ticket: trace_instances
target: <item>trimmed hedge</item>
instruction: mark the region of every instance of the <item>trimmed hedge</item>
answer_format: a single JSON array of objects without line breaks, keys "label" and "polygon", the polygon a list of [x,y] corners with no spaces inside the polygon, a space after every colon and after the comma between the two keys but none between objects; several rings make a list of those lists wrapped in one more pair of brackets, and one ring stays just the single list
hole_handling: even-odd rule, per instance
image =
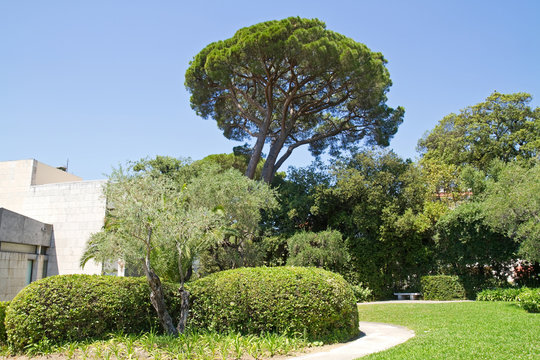
[{"label": "trimmed hedge", "polygon": [[[45,337],[54,343],[103,337],[112,332],[121,331],[127,333],[137,333],[154,329],[161,330],[155,311],[150,302],[150,291],[145,278],[136,278],[90,275],[65,275],[50,277],[34,282],[23,289],[12,301],[7,310],[5,321],[8,343],[16,349],[22,349],[26,345],[38,342]],[[176,291],[171,284],[164,284],[164,290],[170,300],[168,301],[169,309],[175,317],[178,313],[179,303],[173,295]]]},{"label": "trimmed hedge", "polygon": [[421,278],[422,292],[424,300],[457,300],[466,298],[466,292],[458,276],[438,275],[433,276],[424,276]]},{"label": "trimmed hedge", "polygon": [[258,334],[268,332],[275,332],[293,334],[304,334],[310,339],[324,339],[338,341],[350,339],[358,334],[358,312],[352,287],[339,275],[317,268],[293,267],[275,267],[273,268],[243,268],[216,273],[191,283],[189,288],[192,296],[192,315],[189,323],[195,327],[227,332],[236,331],[246,334]]},{"label": "trimmed hedge", "polygon": [[7,339],[5,325],[4,320],[5,322],[5,315],[7,306],[8,308],[9,302],[1,302],[0,300],[0,344],[5,343]]},{"label": "trimmed hedge", "polygon": [[483,290],[477,294],[476,301],[502,301],[511,302],[515,301],[521,292],[527,288],[497,288],[495,289],[489,289]]}]

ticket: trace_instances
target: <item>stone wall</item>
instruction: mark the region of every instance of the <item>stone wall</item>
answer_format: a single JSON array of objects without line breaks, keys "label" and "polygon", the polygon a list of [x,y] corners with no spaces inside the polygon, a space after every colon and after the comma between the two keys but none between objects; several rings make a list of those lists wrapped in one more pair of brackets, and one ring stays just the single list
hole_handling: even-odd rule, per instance
[{"label": "stone wall", "polygon": [[54,244],[49,255],[48,275],[77,273],[101,274],[101,265],[90,261],[82,270],[79,263],[87,241],[92,233],[100,231],[104,223],[106,202],[101,190],[106,180],[86,181],[31,186],[28,193],[22,213],[37,220],[54,225],[53,240]]},{"label": "stone wall", "polygon": [[0,162],[0,206],[13,211],[20,213],[29,188],[32,184],[32,177],[34,162],[34,160],[21,160],[19,161],[12,161]]},{"label": "stone wall", "polygon": [[[49,257],[47,275],[82,273],[91,274],[101,274],[101,265],[90,261],[82,270],[79,265],[82,253],[91,233],[99,231],[104,224],[106,201],[102,193],[102,187],[107,181],[103,180],[87,181],[80,181],[78,177],[33,160],[14,161],[0,162],[0,206],[47,224],[53,224],[53,238],[51,246],[47,253]],[[54,183],[42,184],[48,181],[54,181]],[[36,181],[41,184],[35,186]]]},{"label": "stone wall", "polygon": [[[47,255],[42,255],[0,251],[0,301],[9,301],[13,299],[17,293],[25,287],[28,283],[42,278],[47,275],[44,271],[44,267],[47,263]],[[28,274],[28,262],[32,260],[32,271],[30,280],[27,278]]]}]

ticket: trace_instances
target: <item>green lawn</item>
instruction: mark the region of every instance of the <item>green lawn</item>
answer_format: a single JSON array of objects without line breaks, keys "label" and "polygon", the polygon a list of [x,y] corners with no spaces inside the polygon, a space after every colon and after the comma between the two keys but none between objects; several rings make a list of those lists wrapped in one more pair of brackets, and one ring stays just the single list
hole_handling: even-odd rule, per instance
[{"label": "green lawn", "polygon": [[449,359],[540,359],[540,314],[528,313],[511,303],[497,302],[464,302],[460,303],[425,304],[385,304],[359,305],[360,321],[381,322],[405,326],[415,331],[416,336],[405,343],[386,351],[368,356],[361,359]]}]

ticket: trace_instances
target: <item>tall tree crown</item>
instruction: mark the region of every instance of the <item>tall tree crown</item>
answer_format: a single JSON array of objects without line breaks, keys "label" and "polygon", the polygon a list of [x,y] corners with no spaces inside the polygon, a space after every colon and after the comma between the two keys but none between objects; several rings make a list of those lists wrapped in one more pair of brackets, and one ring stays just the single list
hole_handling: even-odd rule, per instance
[{"label": "tall tree crown", "polygon": [[[369,142],[387,146],[402,120],[403,108],[391,109],[386,104],[386,95],[391,83],[382,54],[370,51],[365,45],[327,29],[324,23],[316,19],[288,18],[281,20],[264,22],[238,30],[232,38],[212,43],[195,56],[186,73],[186,87],[191,94],[191,107],[203,118],[213,118],[227,138],[240,141],[249,138],[257,138],[251,157],[253,167],[260,158],[264,143],[270,143],[270,149],[263,172],[264,180],[269,180],[294,149],[308,143],[312,154],[317,155],[329,147],[334,150],[365,138]],[[252,169],[248,167],[247,176]],[[279,153],[286,147],[285,153]]]}]

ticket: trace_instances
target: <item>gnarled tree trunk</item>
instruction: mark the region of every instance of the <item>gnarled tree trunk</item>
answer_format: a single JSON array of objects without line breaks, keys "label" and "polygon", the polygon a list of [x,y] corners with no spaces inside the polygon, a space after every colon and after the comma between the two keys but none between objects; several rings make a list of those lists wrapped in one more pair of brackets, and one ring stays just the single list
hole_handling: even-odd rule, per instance
[{"label": "gnarled tree trunk", "polygon": [[144,264],[145,275],[151,290],[150,297],[151,302],[157,313],[160,322],[165,332],[170,335],[177,336],[178,332],[174,325],[166,305],[162,285],[160,279],[150,266],[150,242],[152,234],[152,229],[148,230],[146,246],[147,246]]}]

